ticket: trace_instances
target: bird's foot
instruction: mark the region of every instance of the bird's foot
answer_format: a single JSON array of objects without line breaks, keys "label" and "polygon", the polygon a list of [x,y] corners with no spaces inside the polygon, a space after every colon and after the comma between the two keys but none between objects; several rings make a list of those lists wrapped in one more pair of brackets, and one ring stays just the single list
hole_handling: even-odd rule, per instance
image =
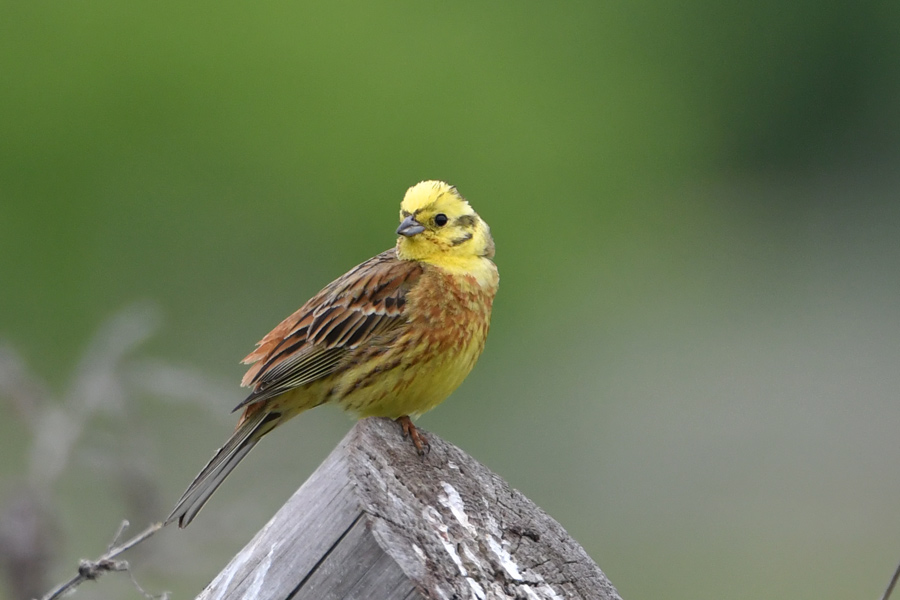
[{"label": "bird's foot", "polygon": [[426,455],[430,450],[430,445],[425,438],[424,435],[419,433],[409,416],[402,416],[396,419],[396,422],[399,423],[402,429],[404,437],[409,437],[416,448],[417,452],[420,456]]}]

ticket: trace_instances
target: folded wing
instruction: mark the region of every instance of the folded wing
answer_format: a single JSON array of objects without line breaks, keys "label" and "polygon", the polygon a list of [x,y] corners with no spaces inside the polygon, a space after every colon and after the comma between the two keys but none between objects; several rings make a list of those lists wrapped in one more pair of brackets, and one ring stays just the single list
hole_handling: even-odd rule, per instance
[{"label": "folded wing", "polygon": [[399,260],[393,248],[359,265],[329,285],[257,343],[257,349],[242,361],[251,365],[241,384],[254,390],[234,410],[264,401],[327,376],[338,370],[349,353],[360,346],[385,340],[387,333],[406,324],[405,309],[407,292],[422,274],[422,266],[418,262]]}]

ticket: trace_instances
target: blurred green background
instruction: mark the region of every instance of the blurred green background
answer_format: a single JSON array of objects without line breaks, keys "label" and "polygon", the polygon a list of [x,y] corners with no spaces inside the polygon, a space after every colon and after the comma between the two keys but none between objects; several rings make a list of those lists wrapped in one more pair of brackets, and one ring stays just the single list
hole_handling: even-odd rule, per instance
[{"label": "blurred green background", "polygon": [[[70,394],[97,329],[125,306],[159,323],[149,341],[134,349],[126,380],[146,383],[88,421],[48,502],[56,520],[49,585],[70,575],[78,558],[101,554],[122,517],[137,527],[163,516],[233,426],[242,358],[261,336],[330,280],[393,243],[399,202],[408,185],[436,177],[454,183],[493,228],[502,282],[486,352],[468,382],[420,423],[484,462],[561,522],[598,563],[625,598],[876,598],[900,557],[900,201],[900,4],[894,2],[612,3],[240,3],[110,2],[0,2],[0,335],[56,399]],[[303,416],[271,436],[242,464],[189,530],[163,532],[132,560],[137,578],[147,589],[192,598],[323,459],[353,422],[328,406]],[[0,505],[16,495],[34,458],[32,435],[10,403],[0,404]],[[133,466],[152,487],[147,515],[134,515],[134,491],[119,484]],[[79,593],[94,598],[137,597],[127,583],[109,578]],[[179,397],[175,366],[198,389]]]}]

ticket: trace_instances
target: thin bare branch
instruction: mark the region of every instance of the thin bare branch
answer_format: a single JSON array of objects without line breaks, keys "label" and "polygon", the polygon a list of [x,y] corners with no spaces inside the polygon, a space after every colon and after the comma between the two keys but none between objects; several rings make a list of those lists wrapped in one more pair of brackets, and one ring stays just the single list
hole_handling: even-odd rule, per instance
[{"label": "thin bare branch", "polygon": [[[130,574],[128,562],[123,560],[115,560],[118,556],[149,538],[164,526],[161,521],[153,524],[139,534],[120,545],[109,548],[106,553],[92,561],[88,560],[80,561],[77,574],[67,581],[57,586],[43,596],[41,600],[54,600],[63,596],[73,590],[84,581],[95,580],[107,572],[114,571],[127,571],[134,583],[134,577]],[[124,521],[117,531],[113,543],[120,537],[128,523]],[[135,583],[138,591],[147,598],[156,598],[147,593]],[[162,597],[168,597],[164,593]]]},{"label": "thin bare branch", "polygon": [[900,578],[900,565],[899,563],[882,597],[882,600],[889,600],[893,590],[897,583]]},{"label": "thin bare branch", "polygon": [[121,538],[124,533],[130,525],[129,520],[124,520],[120,523],[119,527],[110,543],[107,548],[107,552],[112,551]]},{"label": "thin bare branch", "polygon": [[[142,301],[115,313],[97,329],[82,353],[73,377],[59,397],[52,395],[48,386],[29,370],[23,357],[0,339],[0,397],[31,430],[31,447],[27,455],[25,498],[39,498],[41,502],[27,501],[0,507],[0,566],[21,598],[35,597],[46,588],[46,575],[53,559],[54,505],[55,487],[61,475],[72,468],[73,457],[87,458],[90,465],[104,461],[105,472],[119,473],[118,484],[129,508],[139,522],[155,518],[159,513],[157,487],[154,482],[154,443],[134,414],[135,399],[143,396],[161,397],[165,400],[188,401],[211,407],[235,392],[189,368],[134,356],[159,327],[160,315],[156,305]],[[123,523],[101,558],[79,564],[78,574],[43,597],[49,599],[57,598],[76,588],[82,581],[96,579],[106,571],[125,571],[134,580],[128,563],[115,557],[155,533],[159,525],[120,545],[128,521]],[[96,450],[101,436],[86,434],[93,421],[102,415],[120,422],[109,445],[125,451]],[[135,584],[141,595],[152,597]]]}]

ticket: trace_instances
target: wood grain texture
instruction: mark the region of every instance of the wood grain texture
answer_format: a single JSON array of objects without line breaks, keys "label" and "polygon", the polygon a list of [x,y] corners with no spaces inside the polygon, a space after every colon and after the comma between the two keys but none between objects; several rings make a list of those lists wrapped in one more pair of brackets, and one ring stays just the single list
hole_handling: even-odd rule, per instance
[{"label": "wood grain texture", "polygon": [[620,600],[618,593],[599,568],[558,523],[496,475],[456,447],[431,434],[426,434],[432,451],[420,458],[392,420],[372,418],[360,421],[302,487],[199,596],[203,600],[244,598],[314,600],[421,600],[579,599]]}]

